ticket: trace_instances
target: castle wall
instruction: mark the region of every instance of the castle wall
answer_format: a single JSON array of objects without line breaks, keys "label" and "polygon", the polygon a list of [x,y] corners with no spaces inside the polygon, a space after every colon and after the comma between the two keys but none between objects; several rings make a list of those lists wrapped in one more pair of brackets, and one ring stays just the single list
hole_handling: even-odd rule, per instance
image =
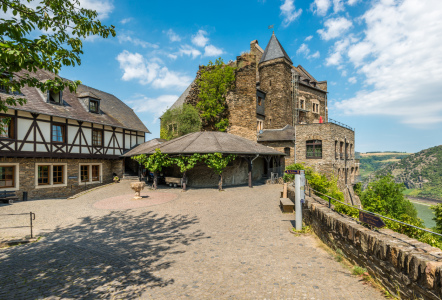
[{"label": "castle wall", "polygon": [[260,88],[266,93],[266,117],[264,125],[264,129],[275,129],[284,127],[285,125],[293,123],[293,114],[291,95],[291,67],[285,58],[281,58],[261,63],[259,66]]},{"label": "castle wall", "polygon": [[249,54],[244,54],[237,57],[236,84],[235,89],[229,92],[226,98],[229,112],[229,126],[226,132],[246,138],[256,142],[257,134],[256,99],[256,56]]},{"label": "castle wall", "polygon": [[[305,102],[305,109],[309,111],[305,113],[305,118],[300,118],[299,122],[308,124],[315,123],[319,123],[319,117],[322,116],[323,122],[327,122],[326,115],[326,93],[322,92],[310,87],[300,84],[299,83],[298,94],[298,109],[301,102],[299,101],[304,100]],[[319,103],[319,113],[313,112],[313,103]]]}]

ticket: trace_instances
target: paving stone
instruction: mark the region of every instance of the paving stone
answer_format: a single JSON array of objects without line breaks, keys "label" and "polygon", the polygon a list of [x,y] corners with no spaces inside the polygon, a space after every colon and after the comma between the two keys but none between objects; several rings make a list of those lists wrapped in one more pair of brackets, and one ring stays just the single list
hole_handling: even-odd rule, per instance
[{"label": "paving stone", "polygon": [[[196,189],[183,193],[176,189],[156,191],[177,194],[176,200],[154,206],[140,207],[133,209],[109,210],[97,209],[94,204],[105,199],[128,194],[129,182],[110,186],[84,195],[72,200],[45,200],[22,202],[4,208],[9,213],[36,211],[35,232],[46,237],[39,242],[0,250],[0,299],[70,299],[74,298],[97,299],[336,299],[384,299],[379,291],[368,285],[364,285],[317,245],[317,241],[310,235],[294,236],[289,232],[294,216],[281,213],[278,206],[280,187],[275,185],[230,188],[222,192],[212,189]],[[148,195],[150,191],[144,190],[141,195]]]}]

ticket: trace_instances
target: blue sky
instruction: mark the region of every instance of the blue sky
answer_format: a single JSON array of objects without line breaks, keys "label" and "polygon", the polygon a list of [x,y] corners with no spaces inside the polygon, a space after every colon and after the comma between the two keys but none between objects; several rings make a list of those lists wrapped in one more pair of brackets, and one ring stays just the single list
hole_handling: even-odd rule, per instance
[{"label": "blue sky", "polygon": [[71,79],[79,79],[85,84],[116,95],[133,108],[152,133],[146,139],[159,137],[159,115],[177,99],[194,77],[198,67],[220,56],[226,61],[233,60],[244,51],[248,51],[250,42],[256,39],[264,49],[272,33],[268,26],[274,24],[275,33],[295,65],[301,64],[318,80],[328,80],[329,117],[356,128],[356,151],[384,151],[389,150],[415,152],[433,146],[442,144],[442,103],[440,92],[442,81],[442,1],[405,0],[401,1],[326,0],[186,1],[154,1],[80,0],[85,7],[97,9],[104,24],[116,25],[117,37],[105,39],[94,38],[85,40],[81,66],[61,69],[61,76]]}]

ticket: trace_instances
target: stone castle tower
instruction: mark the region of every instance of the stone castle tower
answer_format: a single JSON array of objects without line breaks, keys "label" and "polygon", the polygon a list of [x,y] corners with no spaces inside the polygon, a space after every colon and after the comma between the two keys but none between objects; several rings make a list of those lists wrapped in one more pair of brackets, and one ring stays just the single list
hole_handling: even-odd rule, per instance
[{"label": "stone castle tower", "polygon": [[[340,187],[344,192],[347,201],[355,204],[359,202],[351,187],[359,173],[359,164],[354,157],[354,129],[328,118],[327,97],[327,81],[318,81],[300,65],[295,67],[289,56],[273,33],[264,51],[259,45],[256,39],[250,43],[250,52],[237,56],[236,61],[229,63],[236,66],[236,80],[234,90],[229,91],[226,97],[229,116],[229,122],[228,133],[237,135],[273,148],[286,154],[285,158],[281,161],[268,161],[264,173],[275,172],[281,175],[285,165],[300,162],[312,167],[318,171],[336,176]],[[171,108],[178,107],[185,103],[195,105],[198,101],[198,86],[195,80],[178,99]]]}]

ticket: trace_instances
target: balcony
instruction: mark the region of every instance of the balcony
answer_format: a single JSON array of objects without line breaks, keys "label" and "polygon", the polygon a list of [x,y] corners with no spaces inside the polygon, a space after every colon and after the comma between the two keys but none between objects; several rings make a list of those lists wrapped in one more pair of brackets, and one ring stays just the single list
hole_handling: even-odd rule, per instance
[{"label": "balcony", "polygon": [[343,160],[344,158],[344,153],[340,153],[340,159]]}]

